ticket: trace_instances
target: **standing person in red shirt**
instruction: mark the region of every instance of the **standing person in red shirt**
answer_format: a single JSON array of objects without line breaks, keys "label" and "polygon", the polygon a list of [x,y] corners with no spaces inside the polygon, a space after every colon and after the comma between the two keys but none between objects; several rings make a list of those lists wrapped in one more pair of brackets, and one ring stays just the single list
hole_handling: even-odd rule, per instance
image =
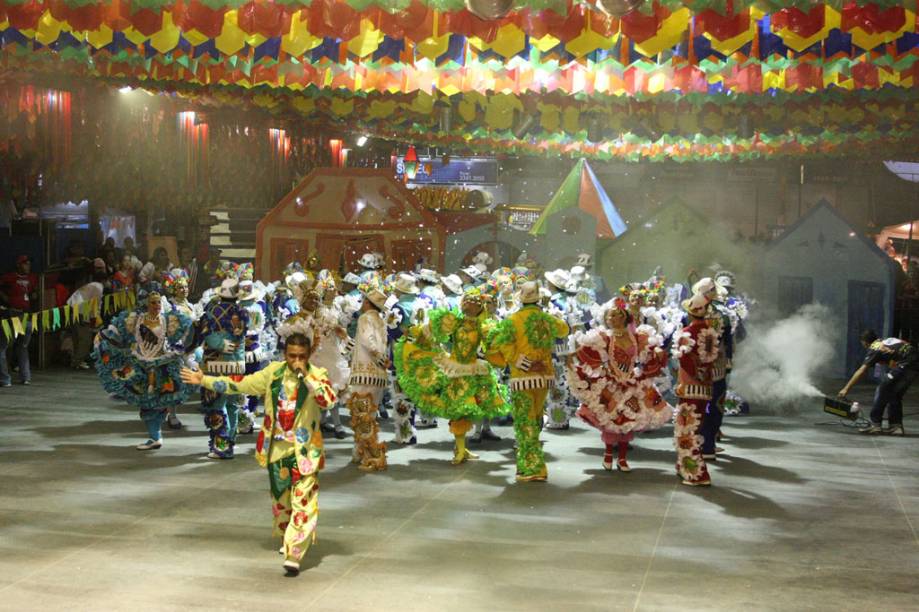
[{"label": "standing person in red shirt", "polygon": [[[4,317],[20,317],[37,309],[38,276],[31,273],[31,263],[27,255],[19,255],[16,261],[16,271],[0,276],[0,306],[7,308]],[[12,339],[13,356],[17,359],[21,384],[28,385],[31,381],[31,375],[29,357],[29,345],[32,333],[31,322],[23,319],[23,328],[25,333]],[[9,387],[11,382],[6,360],[6,351],[7,341],[4,336],[0,341],[2,352],[0,360],[0,387]],[[0,336],[5,335],[0,331]]]}]

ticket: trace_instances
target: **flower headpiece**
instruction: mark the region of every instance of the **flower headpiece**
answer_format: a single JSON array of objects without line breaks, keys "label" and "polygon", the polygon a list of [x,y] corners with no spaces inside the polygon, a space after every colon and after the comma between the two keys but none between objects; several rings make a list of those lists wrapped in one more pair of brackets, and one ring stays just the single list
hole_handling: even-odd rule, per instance
[{"label": "flower headpiece", "polygon": [[322,294],[329,290],[336,290],[336,282],[334,277],[330,271],[326,269],[320,271],[317,277],[317,288]]},{"label": "flower headpiece", "polygon": [[181,268],[174,268],[164,275],[163,285],[168,294],[174,293],[178,287],[183,287],[187,288],[189,283],[189,277],[187,271]]},{"label": "flower headpiece", "polygon": [[238,278],[238,272],[239,266],[237,263],[224,260],[219,263],[218,267],[215,271],[215,277],[221,281],[228,278]]},{"label": "flower headpiece", "polygon": [[254,267],[252,263],[246,262],[247,263],[240,264],[237,269],[237,274],[240,281],[252,281],[254,278]]}]

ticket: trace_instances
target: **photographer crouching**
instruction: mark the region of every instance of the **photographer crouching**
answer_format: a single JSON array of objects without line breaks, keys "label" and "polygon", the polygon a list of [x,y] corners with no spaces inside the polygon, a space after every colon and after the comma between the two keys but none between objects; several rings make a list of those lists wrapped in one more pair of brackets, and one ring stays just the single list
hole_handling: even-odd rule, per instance
[{"label": "photographer crouching", "polygon": [[[867,330],[861,334],[861,343],[867,350],[865,360],[848,382],[837,394],[841,397],[845,397],[854,385],[871,369],[880,364],[887,367],[876,389],[872,409],[869,417],[870,423],[858,431],[865,434],[883,434],[904,436],[902,400],[905,394],[919,373],[919,351],[908,342],[895,338],[880,340],[874,331]],[[888,427],[883,429],[882,424],[885,408],[888,416]]]}]

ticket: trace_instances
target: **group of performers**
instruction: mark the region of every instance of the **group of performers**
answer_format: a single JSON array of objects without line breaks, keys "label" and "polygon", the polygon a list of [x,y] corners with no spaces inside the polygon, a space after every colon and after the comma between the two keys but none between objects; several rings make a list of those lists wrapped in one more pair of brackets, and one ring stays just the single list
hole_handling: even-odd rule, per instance
[{"label": "group of performers", "polygon": [[94,357],[105,391],[138,407],[149,438],[136,449],[152,451],[163,446],[162,426],[181,427],[174,411],[200,387],[201,410],[208,433],[208,457],[215,460],[233,459],[237,437],[257,430],[256,459],[269,473],[276,535],[281,536],[285,571],[294,575],[315,536],[319,471],[324,465],[323,434],[346,437],[339,409],[347,409],[354,441],[352,459],[360,471],[375,472],[387,469],[387,443],[381,440],[379,422],[392,416],[396,444],[417,444],[421,430],[446,424],[455,441],[451,461],[455,466],[477,458],[468,445],[497,438],[489,426],[493,421],[514,422],[517,482],[545,481],[549,474],[539,435],[544,429],[565,430],[575,416],[599,431],[604,450],[603,469],[629,472],[628,451],[635,435],[673,423],[677,474],[688,487],[712,484],[705,462],[716,459],[735,339],[742,338],[746,306],[743,297],[733,295],[734,277],[723,271],[687,286],[666,284],[658,272],[647,281],[627,284],[612,298],[591,270],[591,257],[583,254],[573,268],[543,271],[523,253],[514,267],[491,268],[491,257],[480,252],[468,266],[445,276],[427,268],[385,275],[383,256],[368,252],[358,261],[360,268],[340,275],[310,263],[288,265],[282,281],[266,285],[254,279],[252,266],[223,264],[213,270],[213,286],[196,305],[188,302],[188,276],[181,270],[146,277],[138,289],[138,310],[120,314],[97,335]]}]

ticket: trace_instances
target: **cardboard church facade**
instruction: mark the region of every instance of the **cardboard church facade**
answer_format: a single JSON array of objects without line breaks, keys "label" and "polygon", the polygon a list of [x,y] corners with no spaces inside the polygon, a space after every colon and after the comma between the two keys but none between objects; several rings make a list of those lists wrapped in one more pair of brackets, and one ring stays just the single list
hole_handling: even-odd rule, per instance
[{"label": "cardboard church facade", "polygon": [[358,268],[357,261],[365,252],[377,252],[383,254],[387,269],[410,270],[420,266],[442,268],[446,231],[432,213],[425,209],[405,186],[394,179],[390,169],[320,168],[310,173],[258,223],[256,235],[256,268],[259,278],[267,281],[279,278],[285,265],[294,260],[305,262],[310,253],[318,254],[321,267],[344,273]]}]

